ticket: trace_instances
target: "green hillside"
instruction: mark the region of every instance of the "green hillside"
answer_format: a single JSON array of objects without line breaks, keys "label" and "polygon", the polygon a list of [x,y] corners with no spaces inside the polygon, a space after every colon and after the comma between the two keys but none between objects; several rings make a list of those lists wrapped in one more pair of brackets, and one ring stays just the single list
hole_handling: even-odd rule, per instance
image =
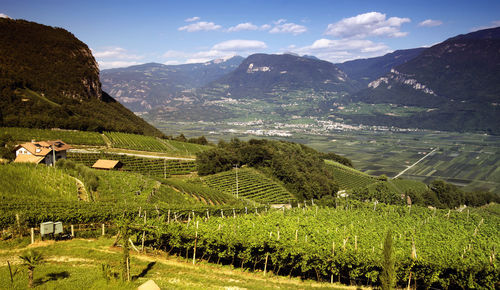
[{"label": "green hillside", "polygon": [[325,160],[327,167],[330,171],[335,180],[339,185],[339,189],[343,190],[364,187],[378,181],[375,177],[362,172],[334,161],[330,160]]},{"label": "green hillside", "polygon": [[164,134],[135,115],[101,89],[98,65],[87,45],[79,40],[71,33],[61,28],[56,28],[22,20],[14,20],[0,17],[0,88],[0,126],[39,128],[58,128],[97,131],[109,130],[159,136]]},{"label": "green hillside", "polygon": [[[230,194],[234,196],[238,194],[239,198],[242,198],[265,204],[268,203],[289,203],[293,198],[291,194],[280,184],[272,180],[263,174],[256,170],[251,168],[244,168],[240,169],[235,169],[204,177],[203,180],[208,186]],[[238,180],[238,186],[235,184]]]}]

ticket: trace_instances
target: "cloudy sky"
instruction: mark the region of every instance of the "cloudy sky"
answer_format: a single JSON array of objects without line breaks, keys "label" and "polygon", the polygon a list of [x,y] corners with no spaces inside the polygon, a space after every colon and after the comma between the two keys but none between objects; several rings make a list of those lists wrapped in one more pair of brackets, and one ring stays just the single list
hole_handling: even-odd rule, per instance
[{"label": "cloudy sky", "polygon": [[122,0],[118,1],[94,0],[79,1],[61,0],[3,0],[0,4],[0,17],[27,20],[67,29],[91,48],[102,69],[127,66],[150,62],[169,64],[178,64],[198,62],[235,55],[246,56],[253,53],[278,53],[293,52],[301,55],[306,54],[336,63],[352,59],[379,56],[395,50],[433,45],[453,36],[488,27],[500,26],[500,1],[468,0],[372,1],[341,1],[329,0],[287,1],[283,0],[223,1],[140,1]]}]

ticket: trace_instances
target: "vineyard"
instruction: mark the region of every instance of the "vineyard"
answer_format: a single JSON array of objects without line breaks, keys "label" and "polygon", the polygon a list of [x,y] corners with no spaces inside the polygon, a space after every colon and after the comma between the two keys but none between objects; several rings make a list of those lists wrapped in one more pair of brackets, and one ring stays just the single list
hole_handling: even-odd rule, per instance
[{"label": "vineyard", "polygon": [[173,178],[171,178],[164,181],[166,185],[167,184],[186,194],[188,194],[194,197],[201,202],[205,204],[214,205],[243,205],[244,203],[240,200],[236,199],[235,196],[229,194],[225,192],[213,189],[204,184],[198,179],[189,179],[185,180]]},{"label": "vineyard", "polygon": [[500,240],[498,233],[500,226],[500,205],[492,205],[484,209],[474,209],[462,211],[436,210],[418,207],[409,212],[407,207],[382,205],[375,209],[369,204],[357,203],[341,208],[323,208],[311,207],[242,216],[219,218],[196,218],[187,223],[158,223],[153,220],[144,227],[139,226],[139,230],[148,229],[148,241],[175,254],[196,258],[219,264],[227,264],[252,270],[271,271],[278,275],[298,276],[323,281],[339,281],[343,283],[370,286],[380,285],[381,261],[384,236],[391,228],[396,265],[397,287],[414,286],[426,288],[485,288],[494,289],[499,281],[500,274],[497,251]]},{"label": "vineyard", "polygon": [[171,175],[179,175],[188,174],[196,170],[196,165],[195,161],[174,159],[150,158],[145,158],[119,154],[101,153],[80,153],[68,152],[67,158],[76,162],[82,163],[90,168],[98,159],[118,160],[122,162],[123,164],[122,170],[140,173],[146,176],[167,177]]},{"label": "vineyard", "polygon": [[166,153],[183,156],[191,156],[208,148],[208,146],[163,139],[147,136],[133,134],[114,132],[105,132],[105,136],[110,140],[112,147],[117,148],[130,149],[135,150]]},{"label": "vineyard", "polygon": [[[239,198],[243,198],[249,200],[264,204],[270,203],[272,204],[289,203],[293,198],[289,192],[281,185],[267,177],[263,174],[252,168],[242,168],[207,176],[202,179],[209,187],[234,195],[238,194]],[[238,185],[236,182],[238,179]]]},{"label": "vineyard", "polygon": [[58,130],[42,129],[26,128],[4,127],[0,127],[0,135],[11,135],[15,141],[29,141],[34,140],[38,141],[45,140],[62,140],[68,144],[89,145],[103,146],[106,145],[102,137],[99,133],[95,132],[78,131],[68,130]]},{"label": "vineyard", "polygon": [[35,166],[31,164],[12,164],[8,165],[0,165],[0,199],[4,202],[15,201],[21,203],[29,203],[35,201],[48,201],[52,200],[73,201],[77,201],[77,186],[74,178],[59,170],[54,170],[54,168],[43,166]]},{"label": "vineyard", "polygon": [[333,175],[335,180],[338,184],[340,189],[344,190],[346,189],[350,189],[364,187],[370,184],[377,182],[377,179],[374,177],[357,170],[334,161],[329,160],[325,160],[327,167]]}]

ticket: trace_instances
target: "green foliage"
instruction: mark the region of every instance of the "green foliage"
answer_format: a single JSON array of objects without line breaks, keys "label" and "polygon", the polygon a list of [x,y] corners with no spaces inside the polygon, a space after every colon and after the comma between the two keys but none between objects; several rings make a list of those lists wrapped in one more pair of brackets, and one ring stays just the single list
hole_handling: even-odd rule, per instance
[{"label": "green foliage", "polygon": [[374,177],[337,162],[328,160],[325,160],[327,167],[332,174],[335,181],[339,184],[339,188],[344,190],[357,188],[364,187],[378,181]]},{"label": "green foliage", "polygon": [[[499,279],[498,257],[492,257],[493,248],[499,243],[498,228],[500,224],[499,205],[492,205],[482,209],[472,209],[468,212],[429,209],[417,206],[412,208],[411,215],[406,206],[391,206],[380,204],[375,210],[371,204],[351,203],[348,208],[319,208],[313,207],[263,212],[243,216],[219,218],[214,216],[207,220],[197,216],[198,228],[193,227],[193,223],[160,223],[152,221],[148,225],[156,228],[147,234],[160,247],[171,249],[171,254],[183,255],[197,243],[197,255],[204,256],[210,261],[261,271],[265,266],[264,262],[268,256],[267,270],[273,269],[274,274],[296,276],[330,282],[331,275],[342,282],[376,286],[381,286],[380,273],[386,268],[396,288],[407,286],[410,271],[417,284],[423,288],[494,288]],[[388,251],[388,266],[383,266],[384,243],[388,230],[392,231],[391,239],[386,241],[392,243],[392,250]],[[412,258],[412,246],[415,245],[416,258]],[[391,246],[385,246],[387,251]]]},{"label": "green foliage", "polygon": [[134,172],[143,174],[144,176],[157,177],[167,177],[171,175],[179,175],[188,174],[196,170],[196,162],[189,160],[154,158],[149,158],[117,154],[101,153],[68,153],[67,158],[76,162],[81,163],[89,167],[90,167],[99,159],[118,160],[124,164],[121,170]]},{"label": "green foliage", "polygon": [[68,130],[59,130],[41,129],[31,128],[9,127],[0,127],[0,136],[12,136],[12,141],[29,141],[34,140],[38,141],[47,140],[61,140],[68,144],[89,145],[106,145],[101,135],[95,132],[91,132]]},{"label": "green foliage", "polygon": [[[252,168],[242,168],[207,176],[203,178],[203,181],[211,187],[231,195],[234,196],[238,193],[239,198],[253,201],[264,204],[270,203],[274,204],[285,203],[289,203],[293,198],[289,192],[280,184],[267,177],[258,171]],[[238,176],[238,189],[236,186],[236,173]]]},{"label": "green foliage", "polygon": [[247,142],[243,142],[237,139],[233,139],[230,143],[219,142],[218,147],[197,154],[198,174],[203,176],[229,170],[235,165],[247,165],[258,169],[265,174],[282,182],[287,190],[293,194],[300,200],[313,198],[318,199],[325,195],[334,195],[339,188],[331,173],[326,166],[322,158],[324,154],[320,153],[315,150],[303,145],[291,142],[260,140],[253,139]]},{"label": "green foliage", "polygon": [[15,201],[19,203],[30,203],[40,201],[77,201],[77,189],[74,178],[61,170],[56,169],[42,165],[14,163],[15,164],[0,165],[0,197],[1,203],[9,203]]},{"label": "green foliage", "polygon": [[13,160],[15,157],[14,147],[16,146],[15,139],[10,134],[6,133],[0,132],[0,158],[6,159],[9,160]]},{"label": "green foliage", "polygon": [[36,251],[31,249],[32,250],[29,250],[19,257],[23,262],[23,264],[22,265],[27,267],[28,271],[28,286],[29,288],[33,288],[34,271],[36,267],[42,263],[43,263],[44,258],[42,254]]},{"label": "green foliage", "polygon": [[394,289],[396,279],[395,262],[393,251],[393,244],[392,231],[389,229],[387,232],[384,242],[383,250],[382,265],[382,272],[380,278],[381,283],[384,290]]},{"label": "green foliage", "polygon": [[188,143],[185,138],[180,141],[182,139],[177,138],[174,140],[161,139],[157,137],[139,135],[114,132],[105,132],[106,137],[111,141],[113,147],[118,148],[130,149],[137,150],[159,152],[168,153],[176,155],[193,155],[198,152],[206,150],[210,147],[199,144]]}]

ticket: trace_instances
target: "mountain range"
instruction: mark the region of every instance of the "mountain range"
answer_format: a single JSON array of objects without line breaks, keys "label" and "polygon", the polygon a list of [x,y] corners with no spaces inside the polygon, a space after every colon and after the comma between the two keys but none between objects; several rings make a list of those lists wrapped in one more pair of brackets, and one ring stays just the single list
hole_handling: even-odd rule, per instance
[{"label": "mountain range", "polygon": [[144,111],[148,111],[155,107],[163,105],[168,105],[173,99],[180,98],[194,89],[204,86],[230,72],[237,68],[244,58],[240,56],[232,56],[234,57],[223,59],[218,59],[203,63],[188,64],[180,65],[167,65],[156,63],[150,63],[123,68],[103,70],[101,73],[101,80],[103,89],[107,91],[130,109],[137,112]]},{"label": "mountain range", "polygon": [[[152,64],[120,69],[102,71],[103,84],[129,108],[149,111],[149,119],[188,120],[221,120],[243,116],[274,113],[285,118],[293,115],[340,118],[347,123],[459,131],[476,131],[500,134],[499,124],[500,82],[500,28],[492,28],[454,37],[431,47],[400,50],[375,58],[361,59],[335,64],[309,56],[300,56],[292,54],[253,54],[244,59],[240,57],[225,62],[171,66]],[[372,105],[373,111],[353,114],[351,110],[342,110],[347,106],[365,106],[362,104]],[[396,107],[401,114],[377,110],[378,106],[388,105]],[[283,109],[287,104],[294,105],[297,109]],[[187,116],[184,111],[197,112]],[[195,82],[191,76],[197,76]]]},{"label": "mountain range", "polygon": [[369,83],[367,88],[349,97],[348,102],[362,102],[372,104],[394,104],[418,107],[426,109],[408,118],[400,118],[392,116],[376,116],[372,118],[364,116],[358,116],[357,122],[393,124],[398,122],[404,126],[457,131],[482,131],[500,135],[500,110],[500,27],[478,31],[454,37],[424,50],[417,56],[400,65],[393,67],[389,73]]}]

